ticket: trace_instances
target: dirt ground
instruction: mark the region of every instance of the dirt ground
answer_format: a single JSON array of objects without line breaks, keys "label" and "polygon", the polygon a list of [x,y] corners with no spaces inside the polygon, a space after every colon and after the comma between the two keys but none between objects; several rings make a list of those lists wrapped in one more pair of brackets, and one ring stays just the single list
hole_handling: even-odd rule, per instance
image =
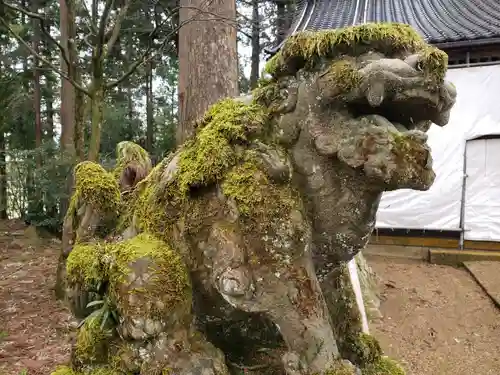
[{"label": "dirt ground", "polygon": [[53,288],[55,280],[55,274],[60,245],[56,240],[39,240],[31,227],[27,230],[23,223],[9,222],[0,222],[0,375],[49,375],[57,364],[66,362],[69,358],[70,344],[70,333],[75,324],[68,311],[55,300]]},{"label": "dirt ground", "polygon": [[[410,375],[499,375],[500,369],[500,314],[471,277],[463,270],[417,263],[396,263],[392,261],[370,259],[369,263],[381,278],[383,297],[381,309],[385,317],[371,325],[372,331],[380,340],[387,354],[401,360]],[[49,375],[56,365],[66,362],[69,358],[71,336],[76,323],[65,308],[55,300],[53,288],[60,243],[55,240],[40,240],[23,223],[9,222],[0,222],[0,375]]]},{"label": "dirt ground", "polygon": [[398,359],[405,365],[408,375],[500,375],[500,312],[482,290],[465,270],[443,266],[376,259],[369,259],[369,263],[382,281],[382,296],[381,311],[384,316],[381,320],[372,324],[372,334],[376,335],[388,355]]}]

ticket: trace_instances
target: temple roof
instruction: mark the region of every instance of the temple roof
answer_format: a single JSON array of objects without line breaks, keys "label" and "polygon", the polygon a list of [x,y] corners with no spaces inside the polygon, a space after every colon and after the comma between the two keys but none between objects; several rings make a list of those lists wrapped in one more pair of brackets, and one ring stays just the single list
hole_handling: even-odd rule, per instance
[{"label": "temple roof", "polygon": [[[299,31],[310,30],[335,29],[360,24],[374,22],[395,22],[408,24],[415,28],[429,43],[436,44],[450,43],[458,46],[486,41],[500,43],[500,0],[356,0],[304,0],[299,2],[291,28],[287,32],[287,37]],[[266,51],[271,54],[277,53],[283,42]]]}]

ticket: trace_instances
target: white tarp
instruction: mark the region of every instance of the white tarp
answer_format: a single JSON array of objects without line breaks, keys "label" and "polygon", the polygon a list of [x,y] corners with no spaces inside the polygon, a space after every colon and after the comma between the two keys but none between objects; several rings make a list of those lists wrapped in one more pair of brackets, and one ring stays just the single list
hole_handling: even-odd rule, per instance
[{"label": "white tarp", "polygon": [[[456,103],[452,111],[449,123],[444,127],[432,126],[428,133],[429,137],[428,142],[432,150],[435,171],[437,175],[433,186],[426,192],[403,190],[384,193],[377,214],[376,227],[381,228],[389,228],[458,230],[460,226],[460,210],[462,195],[462,189],[464,154],[466,141],[485,135],[500,135],[500,65],[455,69],[449,69],[446,78],[456,86],[458,94]],[[481,196],[490,195],[492,199],[499,201],[498,190],[484,186]],[[475,228],[481,225],[490,225],[486,222],[496,220],[493,216],[487,217],[484,210],[481,214],[481,223],[477,222],[479,216],[474,223]],[[500,239],[500,227],[487,239]],[[468,220],[473,220],[474,213],[469,211]],[[474,153],[472,146],[469,152]]]}]

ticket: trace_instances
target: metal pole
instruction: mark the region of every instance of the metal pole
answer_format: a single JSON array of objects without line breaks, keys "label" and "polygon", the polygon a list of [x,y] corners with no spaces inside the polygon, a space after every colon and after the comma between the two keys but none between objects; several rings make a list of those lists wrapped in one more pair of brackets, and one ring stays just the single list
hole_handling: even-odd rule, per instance
[{"label": "metal pole", "polygon": [[460,250],[463,250],[464,246],[465,219],[465,205],[466,193],[467,171],[467,162],[466,164],[467,156],[467,145],[468,141],[466,139],[465,143],[463,157],[463,166],[462,189],[461,195],[460,216],[460,224],[459,224],[461,232],[460,233],[460,237],[459,246]]}]

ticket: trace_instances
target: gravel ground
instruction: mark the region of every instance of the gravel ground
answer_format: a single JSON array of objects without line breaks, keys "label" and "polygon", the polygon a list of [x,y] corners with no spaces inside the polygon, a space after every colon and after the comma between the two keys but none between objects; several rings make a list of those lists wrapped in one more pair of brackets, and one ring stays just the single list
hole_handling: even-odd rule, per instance
[{"label": "gravel ground", "polygon": [[409,375],[500,375],[500,312],[467,272],[463,269],[420,263],[370,258],[369,264],[382,280],[382,296],[381,311],[384,316],[381,320],[372,323],[372,333],[378,337],[387,354],[400,360],[405,366]]}]

